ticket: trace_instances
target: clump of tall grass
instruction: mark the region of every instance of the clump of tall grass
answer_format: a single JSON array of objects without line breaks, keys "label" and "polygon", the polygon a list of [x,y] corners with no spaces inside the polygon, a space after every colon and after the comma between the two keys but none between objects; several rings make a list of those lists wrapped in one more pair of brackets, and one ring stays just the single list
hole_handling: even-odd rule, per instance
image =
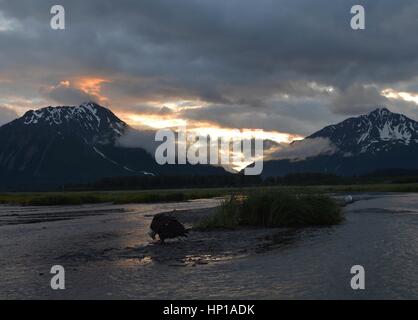
[{"label": "clump of tall grass", "polygon": [[197,227],[202,229],[219,228],[235,228],[241,226],[274,227],[293,227],[324,226],[338,224],[343,220],[342,210],[335,201],[326,195],[316,194],[298,194],[284,191],[274,190],[265,190],[250,193],[245,197],[233,197],[224,201],[217,212],[200,223]]}]

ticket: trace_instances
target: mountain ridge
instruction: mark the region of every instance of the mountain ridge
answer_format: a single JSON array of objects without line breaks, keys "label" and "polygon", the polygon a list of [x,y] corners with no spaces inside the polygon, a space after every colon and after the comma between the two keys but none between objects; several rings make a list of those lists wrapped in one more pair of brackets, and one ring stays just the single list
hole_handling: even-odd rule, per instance
[{"label": "mountain ridge", "polygon": [[361,175],[384,169],[418,169],[418,122],[402,114],[391,112],[387,107],[381,107],[363,115],[349,118],[336,124],[327,126],[302,140],[293,144],[307,144],[315,139],[327,139],[335,148],[334,152],[327,154],[319,154],[303,159],[294,159],[290,158],[277,160],[269,160],[264,163],[263,176],[282,176],[290,173],[313,172],[331,173],[341,175]]},{"label": "mountain ridge", "polygon": [[337,124],[328,126],[307,137],[307,139],[311,139],[320,137],[327,138],[342,151],[355,154],[367,152],[376,152],[382,149],[389,150],[390,145],[386,142],[397,143],[404,145],[418,144],[418,122],[402,114],[394,113],[385,107],[375,109],[367,114],[356,117],[349,118]]},{"label": "mountain ridge", "polygon": [[111,110],[103,107],[93,102],[89,102],[76,106],[68,106],[48,107],[26,112],[23,116],[0,127],[0,173],[3,178],[0,182],[0,189],[34,189],[51,188],[67,184],[90,183],[102,178],[138,175],[183,174],[224,174],[224,169],[217,167],[184,165],[180,166],[159,166],[151,154],[142,148],[136,147],[123,147],[116,143],[131,127],[114,115]]},{"label": "mountain ridge", "polygon": [[[226,174],[224,168],[201,165],[171,165],[159,166],[151,154],[142,148],[134,147],[123,147],[117,143],[131,128],[108,109],[93,102],[89,102],[76,106],[67,106],[49,107],[27,111],[23,116],[0,127],[0,173],[3,178],[0,182],[0,188],[5,189],[39,186],[54,187],[65,184],[91,182],[102,178],[138,175],[191,174],[197,175]],[[321,172],[342,175],[360,175],[386,169],[418,169],[418,122],[402,114],[394,113],[383,106],[366,114],[349,118],[339,123],[327,126],[300,141],[292,142],[291,147],[319,139],[327,140],[335,148],[330,152],[308,156],[302,159],[286,158],[265,161],[262,176],[281,176],[289,173],[310,172]]]},{"label": "mountain ridge", "polygon": [[128,125],[117,117],[108,109],[93,102],[87,102],[77,106],[67,106],[47,107],[36,110],[29,110],[20,118],[13,121],[9,124],[13,125],[17,123],[20,125],[33,126],[46,126],[70,131],[74,134],[83,134],[85,139],[91,143],[99,143],[104,144],[113,142],[124,134]]}]

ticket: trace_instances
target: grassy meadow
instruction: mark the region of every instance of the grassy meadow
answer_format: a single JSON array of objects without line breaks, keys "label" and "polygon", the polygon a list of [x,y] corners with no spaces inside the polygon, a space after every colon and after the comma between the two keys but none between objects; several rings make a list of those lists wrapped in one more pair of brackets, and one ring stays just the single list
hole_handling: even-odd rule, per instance
[{"label": "grassy meadow", "polygon": [[45,192],[23,193],[0,193],[0,204],[5,204],[29,206],[70,205],[105,203],[123,204],[138,203],[173,202],[191,200],[201,198],[209,198],[251,193],[261,189],[288,191],[292,193],[303,193],[308,194],[331,193],[346,192],[350,193],[361,192],[418,192],[418,183],[411,183],[409,184],[384,184],[340,185],[318,186],[285,186],[263,187],[225,188],[205,188],[183,189],[173,189],[126,191],[85,191],[63,192]]}]

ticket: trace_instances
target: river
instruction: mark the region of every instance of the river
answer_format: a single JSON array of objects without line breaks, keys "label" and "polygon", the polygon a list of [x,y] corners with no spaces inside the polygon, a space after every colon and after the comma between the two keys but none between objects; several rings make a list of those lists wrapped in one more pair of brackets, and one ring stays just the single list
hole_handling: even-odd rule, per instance
[{"label": "river", "polygon": [[[338,226],[297,230],[250,230],[210,232],[193,232],[189,239],[171,242],[163,246],[151,243],[146,231],[154,213],[174,210],[191,210],[188,214],[217,206],[220,199],[206,199],[180,203],[124,205],[92,205],[61,207],[34,207],[0,206],[0,299],[255,299],[418,299],[418,194],[354,194],[355,202],[344,208],[346,221]],[[54,290],[50,289],[50,267],[58,264],[65,268],[66,290]],[[366,273],[366,290],[353,290],[350,285],[352,265],[362,265]]]}]

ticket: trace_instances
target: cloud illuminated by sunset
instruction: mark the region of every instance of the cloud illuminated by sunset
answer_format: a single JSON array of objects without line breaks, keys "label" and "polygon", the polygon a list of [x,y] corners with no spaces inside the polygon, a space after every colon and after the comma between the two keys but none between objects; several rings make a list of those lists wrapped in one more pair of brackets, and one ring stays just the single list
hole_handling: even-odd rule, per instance
[{"label": "cloud illuminated by sunset", "polygon": [[159,129],[170,128],[176,130],[180,127],[187,127],[188,132],[198,135],[207,135],[213,138],[223,137],[232,138],[239,131],[242,137],[252,138],[253,137],[264,140],[270,140],[279,143],[289,143],[293,141],[302,139],[302,136],[276,131],[268,131],[260,129],[239,128],[224,128],[219,126],[214,123],[188,120],[180,118],[172,118],[169,116],[154,115],[146,114],[124,114],[122,113],[118,115],[130,125],[137,128]]},{"label": "cloud illuminated by sunset", "polygon": [[75,79],[75,87],[79,88],[82,91],[97,98],[99,102],[105,102],[109,99],[104,95],[102,93],[102,84],[106,83],[110,83],[111,81],[107,79],[96,77],[81,77],[83,78]]},{"label": "cloud illuminated by sunset", "polygon": [[397,91],[393,89],[389,88],[389,89],[382,90],[381,94],[387,98],[394,99],[401,99],[408,102],[413,102],[417,104],[418,104],[418,94],[416,93],[407,92],[403,91]]},{"label": "cloud illuminated by sunset", "polygon": [[[339,2],[326,1],[326,9],[307,0],[262,1],[258,3],[247,0],[228,2],[218,0],[208,1],[181,1],[176,4],[176,10],[167,10],[165,1],[137,1],[128,5],[119,5],[116,11],[111,0],[93,0],[80,4],[76,1],[67,1],[71,18],[65,32],[45,32],[49,25],[45,22],[47,0],[25,1],[24,10],[20,1],[8,1],[0,10],[0,116],[2,108],[13,109],[21,116],[26,110],[59,105],[76,105],[91,100],[108,107],[132,126],[155,128],[174,127],[186,123],[190,129],[217,132],[234,128],[261,128],[264,136],[275,141],[290,141],[302,136],[307,136],[329,124],[341,121],[348,116],[363,114],[383,105],[413,118],[418,118],[418,78],[415,58],[418,45],[414,32],[418,25],[415,12],[417,4],[413,1],[398,1],[396,7],[391,0],[379,0],[379,10],[370,10],[372,21],[384,21],[389,17],[398,22],[396,28],[374,27],[365,32],[353,33],[351,28],[342,26],[340,18],[328,19],[341,16],[341,6]],[[245,19],[230,19],[239,11]],[[300,12],[308,12],[311,18],[307,20]],[[90,14],[101,7],[100,16]]]}]

